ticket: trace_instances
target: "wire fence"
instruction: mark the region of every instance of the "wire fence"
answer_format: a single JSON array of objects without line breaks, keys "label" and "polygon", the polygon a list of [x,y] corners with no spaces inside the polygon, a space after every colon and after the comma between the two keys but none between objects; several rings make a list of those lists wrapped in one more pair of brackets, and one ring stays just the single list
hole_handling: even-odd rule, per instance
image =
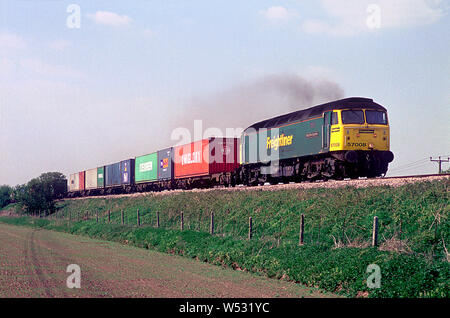
[{"label": "wire fence", "polygon": [[[231,237],[237,239],[258,240],[278,245],[288,242],[300,245],[309,244],[332,244],[337,247],[349,246],[356,247],[378,246],[387,240],[383,234],[380,241],[379,230],[382,223],[376,215],[373,219],[373,224],[369,227],[357,230],[345,226],[345,221],[339,229],[341,233],[334,231],[330,234],[330,225],[324,218],[319,221],[306,217],[303,213],[296,219],[279,217],[277,221],[275,215],[270,225],[258,222],[258,218],[231,217],[229,215],[209,213],[209,215],[202,213],[195,215],[190,214],[186,215],[182,212],[174,212],[162,213],[158,211],[143,211],[138,209],[133,213],[124,210],[116,211],[108,210],[101,213],[89,211],[66,212],[61,210],[51,214],[45,212],[41,212],[33,217],[53,220],[58,224],[70,222],[86,222],[102,224],[112,224],[130,227],[150,227],[168,230],[193,231],[207,233],[220,237]],[[361,236],[361,232],[365,232],[365,236]]]}]

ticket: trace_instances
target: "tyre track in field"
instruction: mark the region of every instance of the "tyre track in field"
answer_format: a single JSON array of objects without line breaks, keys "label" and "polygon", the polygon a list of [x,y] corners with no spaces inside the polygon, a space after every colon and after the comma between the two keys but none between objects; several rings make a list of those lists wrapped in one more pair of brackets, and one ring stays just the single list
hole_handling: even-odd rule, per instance
[{"label": "tyre track in field", "polygon": [[[26,243],[26,253],[28,259],[29,269],[34,271],[36,275],[36,282],[40,287],[44,289],[44,297],[68,297],[72,296],[93,297],[97,297],[101,295],[100,290],[108,290],[110,286],[106,286],[100,281],[91,276],[91,268],[83,262],[82,266],[82,284],[86,286],[95,287],[94,290],[84,287],[81,293],[70,289],[66,285],[66,278],[71,274],[66,272],[67,265],[80,263],[79,261],[69,257],[58,251],[65,251],[70,254],[70,249],[56,241],[47,242],[46,238],[39,238],[39,234],[44,232],[34,229],[27,234]],[[46,254],[51,254],[52,261],[50,264],[46,259]],[[44,263],[49,266],[43,266]]]},{"label": "tyre track in field", "polygon": [[30,273],[35,273],[34,280],[37,288],[43,288],[44,293],[45,297],[51,297],[50,286],[48,282],[49,278],[44,274],[44,271],[40,264],[40,262],[37,256],[35,242],[34,244],[35,236],[35,231],[34,229],[26,235],[24,244],[25,258],[25,263]]}]

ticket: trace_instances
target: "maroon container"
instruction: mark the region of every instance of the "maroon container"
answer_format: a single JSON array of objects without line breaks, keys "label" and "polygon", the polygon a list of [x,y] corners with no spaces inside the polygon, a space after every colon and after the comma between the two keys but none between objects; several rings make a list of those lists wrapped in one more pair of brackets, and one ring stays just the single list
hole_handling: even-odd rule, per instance
[{"label": "maroon container", "polygon": [[81,172],[79,172],[79,190],[81,191],[85,190],[85,171]]}]

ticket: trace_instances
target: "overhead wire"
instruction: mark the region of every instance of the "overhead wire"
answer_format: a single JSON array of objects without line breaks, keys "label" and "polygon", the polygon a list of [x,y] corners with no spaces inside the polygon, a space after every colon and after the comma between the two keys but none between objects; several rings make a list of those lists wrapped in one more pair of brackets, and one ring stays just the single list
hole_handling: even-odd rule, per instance
[{"label": "overhead wire", "polygon": [[422,159],[409,163],[408,163],[391,168],[390,171],[398,170],[402,170],[410,168],[414,168],[418,166],[420,166],[426,163],[428,163],[429,158],[422,158]]}]

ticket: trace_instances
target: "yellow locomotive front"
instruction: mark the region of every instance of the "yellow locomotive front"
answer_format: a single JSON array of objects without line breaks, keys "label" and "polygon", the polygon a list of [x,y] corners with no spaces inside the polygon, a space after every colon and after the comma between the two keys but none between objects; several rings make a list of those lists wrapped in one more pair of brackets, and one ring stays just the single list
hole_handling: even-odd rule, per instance
[{"label": "yellow locomotive front", "polygon": [[394,158],[393,154],[390,150],[390,132],[387,114],[385,110],[363,107],[359,108],[339,109],[333,110],[331,118],[330,137],[330,151],[334,157],[341,159],[345,164],[346,176],[353,177],[364,176],[373,177],[385,175],[387,171],[388,165]]}]

